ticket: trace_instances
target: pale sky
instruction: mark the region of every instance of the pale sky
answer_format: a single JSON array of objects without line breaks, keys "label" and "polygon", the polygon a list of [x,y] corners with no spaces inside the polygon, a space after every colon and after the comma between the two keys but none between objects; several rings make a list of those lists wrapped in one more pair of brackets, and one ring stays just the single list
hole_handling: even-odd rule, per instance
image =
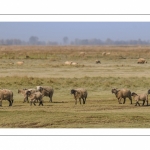
[{"label": "pale sky", "polygon": [[0,22],[0,39],[14,39],[12,38],[20,39],[26,41],[28,41],[30,36],[36,36],[38,37],[40,41],[51,41],[62,42],[63,37],[66,36],[69,38],[69,41],[75,40],[76,38],[81,39],[90,39],[95,38],[103,40],[105,40],[109,38],[113,40],[138,40],[139,38],[142,40],[150,40],[150,22],[102,22],[98,21],[100,22]]}]

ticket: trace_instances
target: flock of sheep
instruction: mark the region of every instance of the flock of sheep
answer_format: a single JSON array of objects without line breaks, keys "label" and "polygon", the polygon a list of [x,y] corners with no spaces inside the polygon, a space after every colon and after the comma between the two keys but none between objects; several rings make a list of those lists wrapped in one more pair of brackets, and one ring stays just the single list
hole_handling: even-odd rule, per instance
[{"label": "flock of sheep", "polygon": [[[43,97],[45,96],[49,97],[50,100],[48,101],[52,102],[52,98],[54,93],[54,89],[52,87],[46,86],[37,86],[36,89],[18,89],[18,94],[22,94],[24,98],[23,101],[24,102],[30,102],[30,105],[32,105],[32,102],[35,106],[37,104],[34,104],[38,102],[40,103],[38,104],[43,106]],[[81,100],[83,100],[83,104],[85,104],[87,96],[87,90],[86,90],[82,88],[77,88],[79,89],[73,89],[71,90],[71,94],[75,95],[74,96],[75,102],[76,105],[77,103],[78,98],[79,100],[81,105]],[[5,89],[0,89],[0,106],[2,106],[2,101],[4,100],[8,100],[9,104],[9,106],[12,106],[14,100],[13,97],[13,92],[11,90]]]},{"label": "flock of sheep", "polygon": [[[43,98],[44,96],[48,96],[49,98],[49,102],[52,102],[52,98],[54,93],[54,89],[52,87],[46,86],[37,86],[36,89],[18,89],[18,93],[22,94],[24,98],[23,101],[24,102],[30,102],[30,105],[32,105],[32,102],[35,106],[38,101],[40,103],[38,104],[43,106]],[[132,96],[135,101],[136,101],[135,105],[136,107],[138,103],[139,107],[140,105],[139,101],[143,101],[143,105],[144,105],[146,101],[148,107],[148,94],[150,94],[150,88],[145,94],[141,94],[139,95],[134,92],[130,93],[132,92],[128,89],[118,89],[114,88],[110,91],[115,94],[115,95],[118,100],[119,104],[123,104],[121,102],[121,99],[124,99],[123,103],[124,105],[125,104],[126,98],[130,98],[129,99],[132,105]],[[78,88],[76,89],[71,89],[71,94],[75,95],[74,96],[75,102],[76,105],[78,99],[81,105],[82,102],[80,101],[83,100],[83,104],[85,104],[88,94],[87,90],[83,88]],[[11,90],[5,89],[0,89],[0,106],[2,106],[2,100],[8,100],[9,104],[9,106],[12,106],[14,100],[13,99],[13,93]]]}]

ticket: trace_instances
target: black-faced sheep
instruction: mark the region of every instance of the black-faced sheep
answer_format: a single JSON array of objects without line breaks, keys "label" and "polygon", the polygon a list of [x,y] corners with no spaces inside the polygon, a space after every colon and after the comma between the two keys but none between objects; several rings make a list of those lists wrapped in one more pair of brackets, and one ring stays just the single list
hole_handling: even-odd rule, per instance
[{"label": "black-faced sheep", "polygon": [[121,89],[119,90],[114,88],[113,90],[112,88],[112,93],[114,93],[115,94],[117,99],[118,99],[119,104],[122,104],[121,101],[122,97],[124,100],[123,105],[124,103],[125,105],[126,98],[129,98],[131,102],[132,105],[132,102],[131,91],[127,89]]},{"label": "black-faced sheep", "polygon": [[74,94],[75,104],[77,104],[77,99],[79,99],[81,105],[81,98],[83,100],[83,104],[85,104],[88,92],[87,94],[87,90],[86,90],[82,88],[77,88],[79,89],[73,89],[71,90],[71,94]]}]

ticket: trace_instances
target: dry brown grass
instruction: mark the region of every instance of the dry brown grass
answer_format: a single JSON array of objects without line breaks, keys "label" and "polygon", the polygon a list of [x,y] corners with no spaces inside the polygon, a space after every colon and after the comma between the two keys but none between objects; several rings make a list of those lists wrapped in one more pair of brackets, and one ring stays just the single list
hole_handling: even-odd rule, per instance
[{"label": "dry brown grass", "polygon": [[[139,93],[146,92],[150,87],[150,76],[149,78],[150,70],[150,47],[146,46],[122,46],[118,47],[112,46],[0,46],[0,88],[8,88],[13,90],[15,100],[12,107],[8,107],[8,102],[3,100],[3,107],[0,108],[0,115],[1,119],[0,126],[2,128],[79,128],[149,128],[150,121],[150,107],[136,107],[130,104],[128,99],[124,105],[119,105],[115,97],[111,92],[111,88],[116,87],[121,88],[123,87],[128,88],[132,91]],[[32,106],[30,107],[28,103],[22,103],[23,97],[17,93],[17,89],[22,88],[34,88],[38,85],[49,85],[54,87],[54,99],[53,103],[49,103],[47,97],[44,97],[44,106]],[[85,87],[89,92],[86,105],[79,105],[79,103],[75,106],[73,97],[70,93],[71,88],[75,88],[78,87]],[[144,57],[149,62],[146,64],[137,64],[137,59],[140,57]],[[63,63],[66,61],[73,61],[78,62],[78,66],[67,66]],[[16,65],[17,61],[24,61],[24,65]],[[97,59],[101,60],[101,64],[96,64],[95,61]],[[102,52],[110,53],[110,55],[102,56]],[[80,52],[85,52],[85,56],[80,56]]]}]

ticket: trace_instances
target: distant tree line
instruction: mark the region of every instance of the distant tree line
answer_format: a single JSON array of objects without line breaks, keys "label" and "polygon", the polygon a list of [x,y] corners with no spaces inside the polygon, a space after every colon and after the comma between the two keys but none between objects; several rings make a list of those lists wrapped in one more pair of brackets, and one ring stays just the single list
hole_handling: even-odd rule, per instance
[{"label": "distant tree line", "polygon": [[137,39],[139,40],[130,40],[126,41],[122,40],[112,40],[109,38],[108,38],[104,41],[103,41],[99,39],[93,38],[95,39],[80,39],[76,38],[76,39],[70,42],[69,43],[69,38],[67,36],[63,37],[62,42],[63,43],[59,43],[55,41],[40,41],[38,37],[36,36],[31,36],[28,41],[23,41],[19,39],[9,39],[3,40],[5,39],[0,39],[0,45],[150,45],[150,40],[144,41],[146,40]]}]

